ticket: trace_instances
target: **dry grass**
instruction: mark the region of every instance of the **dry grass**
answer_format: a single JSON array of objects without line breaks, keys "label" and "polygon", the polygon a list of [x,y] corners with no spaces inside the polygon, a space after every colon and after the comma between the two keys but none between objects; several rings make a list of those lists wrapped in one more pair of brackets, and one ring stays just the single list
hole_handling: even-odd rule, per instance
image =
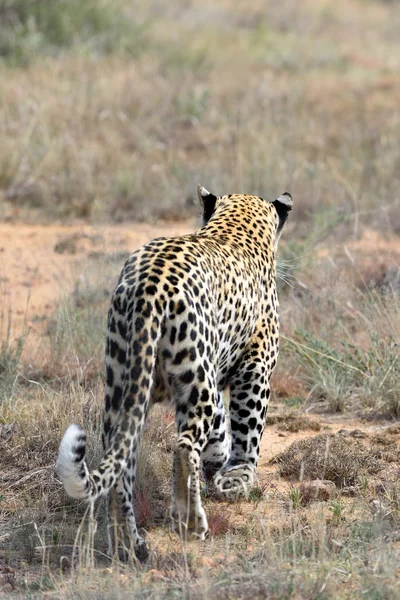
[{"label": "dry grass", "polygon": [[363,477],[374,475],[383,470],[386,464],[400,460],[400,452],[396,445],[396,442],[385,437],[376,437],[372,444],[366,444],[359,440],[340,434],[335,435],[323,434],[316,437],[296,441],[285,451],[272,460],[279,465],[280,474],[295,481],[304,480],[324,479],[332,482],[341,487],[351,487],[360,483]]},{"label": "dry grass", "polygon": [[[87,13],[72,0],[63,3],[64,17],[56,10],[57,25],[34,13],[30,23],[39,33],[16,28],[10,19],[3,21],[2,30],[18,41],[28,35],[30,62],[22,69],[9,67],[16,62],[4,49],[0,72],[0,105],[2,145],[0,156],[0,186],[4,203],[3,213],[9,216],[34,215],[40,219],[78,217],[97,219],[155,218],[167,214],[174,217],[190,214],[195,183],[200,179],[218,192],[247,190],[270,197],[287,188],[295,190],[298,220],[312,221],[317,208],[326,221],[317,236],[330,234],[332,227],[343,224],[357,233],[364,222],[399,231],[397,190],[399,118],[395,99],[398,89],[393,28],[399,17],[397,6],[370,3],[366,12],[352,3],[305,2],[298,9],[288,0],[279,9],[274,2],[255,2],[250,9],[227,1],[206,9],[198,2],[160,7],[156,1],[133,8],[128,1],[119,0],[110,24],[110,2],[88,2]],[[131,52],[124,42],[128,37],[136,47]],[[48,40],[59,30],[60,40]],[[61,30],[69,22],[71,31]],[[368,46],[361,40],[368,35]]]},{"label": "dry grass", "polygon": [[[399,417],[399,231],[399,81],[398,70],[400,12],[396,3],[357,0],[284,2],[223,0],[215,4],[149,1],[138,6],[124,0],[44,2],[8,0],[0,4],[0,218],[37,222],[78,219],[103,222],[137,219],[183,218],[197,211],[192,196],[199,180],[216,192],[250,191],[270,198],[289,188],[297,204],[280,245],[280,296],[284,343],[272,390],[290,406],[290,413],[272,419],[284,432],[317,431],[319,423],[303,410],[367,413],[369,417]],[[26,331],[7,327],[8,305],[1,303],[0,396],[0,586],[21,596],[82,599],[136,598],[343,598],[392,599],[399,598],[399,552],[398,425],[362,441],[351,437],[318,435],[294,444],[277,459],[282,477],[330,479],[339,485],[334,501],[301,505],[297,487],[290,488],[273,472],[267,486],[254,489],[250,502],[229,506],[204,498],[211,534],[204,544],[183,544],[170,534],[167,518],[171,483],[171,454],[175,436],[172,413],[155,409],[144,436],[135,500],[138,521],[149,533],[152,552],[147,566],[110,564],[105,560],[106,540],[102,507],[97,510],[98,531],[94,542],[96,567],[88,570],[84,560],[93,556],[85,523],[76,565],[71,551],[85,507],[67,498],[53,470],[59,440],[68,423],[80,422],[88,432],[90,463],[99,462],[104,330],[109,295],[123,260],[117,249],[114,256],[94,253],[78,264],[74,292],[65,291],[56,313],[48,317],[46,333],[37,354],[24,355]],[[81,254],[81,239],[64,238],[54,251]]]},{"label": "dry grass", "polygon": [[400,306],[398,290],[394,286],[384,289],[376,287],[375,281],[371,276],[371,264],[382,273],[400,272],[400,247],[396,238],[389,239],[385,244],[379,244],[376,237],[367,235],[359,242],[350,240],[331,246],[321,247],[319,251],[307,255],[307,265],[303,259],[297,268],[297,276],[301,281],[301,285],[294,279],[291,288],[285,287],[281,292],[281,302],[284,306],[283,321],[284,326],[283,339],[285,358],[277,368],[283,371],[283,381],[295,381],[298,386],[288,390],[288,404],[292,393],[292,404],[336,412],[357,411],[362,414],[391,416],[395,418],[399,417],[400,379]]},{"label": "dry grass", "polygon": [[266,425],[271,425],[278,424],[278,430],[294,433],[304,430],[320,431],[322,425],[317,421],[313,420],[301,414],[295,413],[291,413],[284,415],[275,415],[266,417]]}]

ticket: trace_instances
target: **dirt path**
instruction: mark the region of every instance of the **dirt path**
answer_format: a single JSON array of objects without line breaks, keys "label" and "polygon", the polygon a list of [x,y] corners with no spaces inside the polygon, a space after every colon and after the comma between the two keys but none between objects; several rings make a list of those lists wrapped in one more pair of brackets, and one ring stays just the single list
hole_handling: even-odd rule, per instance
[{"label": "dirt path", "polygon": [[[108,256],[115,256],[115,266],[123,264],[123,255],[134,250],[150,239],[161,236],[174,236],[194,231],[197,225],[195,221],[177,223],[165,223],[156,225],[136,224],[125,224],[102,226],[92,226],[84,224],[40,226],[20,224],[0,224],[0,337],[7,325],[7,311],[11,307],[13,319],[13,333],[18,334],[25,320],[30,328],[29,340],[41,340],[44,325],[53,314],[62,293],[72,292],[77,279],[90,264],[90,259],[94,257],[100,269]],[[262,493],[261,499],[231,504],[206,500],[206,507],[210,528],[218,532],[218,527],[225,526],[232,532],[232,541],[222,536],[207,540],[205,544],[191,543],[190,550],[196,558],[196,564],[208,566],[226,564],[227,544],[235,544],[235,535],[246,541],[246,551],[253,551],[252,531],[256,528],[266,532],[281,531],[284,536],[288,526],[288,506],[291,483],[281,478],[277,464],[272,464],[271,460],[289,447],[293,442],[326,433],[337,434],[342,428],[349,431],[360,430],[369,438],[388,425],[361,421],[344,416],[301,415],[303,425],[297,429],[285,406],[273,404],[270,408],[269,419],[262,441],[257,482]],[[398,264],[400,257],[400,240],[385,240],[367,232],[360,240],[347,244],[350,258],[370,260],[372,270],[376,269],[378,259],[384,264]],[[182,543],[177,536],[171,536],[167,526],[157,526],[151,528],[148,536],[151,548],[162,565],[162,557],[177,556],[182,552]],[[20,568],[16,580],[35,582],[40,575],[37,566]],[[3,500],[3,508],[9,497],[10,515],[17,509],[11,488]],[[313,520],[313,507],[301,514],[302,521]],[[330,505],[326,502],[322,507],[327,523],[331,518]],[[149,576],[164,576],[160,566],[160,571],[152,569]],[[284,415],[283,421],[273,419]],[[353,501],[345,498],[344,503]]]},{"label": "dirt path", "polygon": [[[60,296],[60,285],[65,289],[73,285],[71,273],[83,259],[96,253],[120,253],[133,251],[149,240],[156,237],[181,235],[195,230],[198,224],[194,221],[163,223],[155,225],[139,223],[116,224],[103,226],[94,226],[82,223],[66,225],[36,225],[0,223],[0,314],[5,312],[11,307],[14,319],[18,321],[26,316],[29,323],[33,317],[44,317],[55,305]],[[367,254],[375,264],[378,259],[393,264],[400,258],[400,239],[383,239],[374,231],[366,231],[361,239],[347,244],[346,248],[351,255]],[[322,256],[327,253],[326,249],[321,251]]]},{"label": "dirt path", "polygon": [[51,312],[59,299],[61,286],[65,291],[73,286],[71,273],[83,258],[97,252],[114,253],[133,251],[154,237],[180,235],[195,230],[196,222],[182,222],[180,223],[165,223],[157,225],[139,224],[125,224],[101,226],[94,226],[83,224],[42,226],[38,225],[12,224],[0,223],[0,315],[6,313],[11,307],[14,327],[26,318],[29,325],[35,330],[32,318],[44,317]]},{"label": "dirt path", "polygon": [[[13,330],[17,333],[25,320],[30,328],[30,339],[40,336],[42,331],[41,323],[45,323],[59,301],[61,289],[65,292],[73,289],[74,279],[83,267],[84,259],[97,254],[101,257],[111,254],[117,255],[133,251],[149,240],[156,237],[181,235],[195,230],[198,224],[194,220],[185,222],[163,223],[155,225],[134,223],[94,226],[81,223],[66,225],[33,225],[0,223],[0,333],[4,332],[7,322],[7,311],[11,306],[13,322]],[[261,464],[262,470],[269,471],[268,462],[270,458],[282,451],[295,440],[310,436],[311,431],[305,430],[295,433],[285,432],[276,427],[269,430],[269,435],[264,435]],[[364,248],[370,257],[372,246],[380,256],[400,257],[400,240],[384,240],[374,232],[367,231],[360,240],[347,244],[350,253],[361,254]],[[337,423],[321,423],[321,429],[328,427],[335,432],[345,425],[343,418]],[[352,422],[347,425],[354,428],[361,427],[360,423]]]}]

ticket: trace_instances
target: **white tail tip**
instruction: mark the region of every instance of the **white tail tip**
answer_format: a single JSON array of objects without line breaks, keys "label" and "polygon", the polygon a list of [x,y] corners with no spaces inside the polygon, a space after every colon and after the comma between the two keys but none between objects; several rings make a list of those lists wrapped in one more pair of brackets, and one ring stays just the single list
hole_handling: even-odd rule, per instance
[{"label": "white tail tip", "polygon": [[59,475],[69,496],[76,498],[84,498],[87,496],[86,485],[86,477],[85,470],[83,465],[86,445],[86,435],[83,429],[78,425],[72,424],[67,429],[61,441],[56,468]]}]

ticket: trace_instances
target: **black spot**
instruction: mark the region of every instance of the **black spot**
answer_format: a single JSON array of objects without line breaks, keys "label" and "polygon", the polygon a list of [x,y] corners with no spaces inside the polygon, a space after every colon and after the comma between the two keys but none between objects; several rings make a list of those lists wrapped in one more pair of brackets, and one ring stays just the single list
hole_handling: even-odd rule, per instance
[{"label": "black spot", "polygon": [[141,333],[140,332],[143,328],[145,324],[145,322],[143,318],[141,317],[137,317],[135,321],[135,329],[137,333]]},{"label": "black spot", "polygon": [[205,373],[204,369],[202,365],[200,365],[197,370],[197,374],[199,382],[204,382],[205,380]]},{"label": "black spot", "polygon": [[214,429],[216,429],[216,430],[220,427],[221,421],[221,414],[218,414],[215,419],[214,424]]},{"label": "black spot", "polygon": [[111,358],[115,358],[116,355],[119,349],[119,347],[117,343],[115,341],[111,340],[110,341],[110,352]]},{"label": "black spot", "polygon": [[[129,394],[125,399],[124,403],[124,407],[127,411],[128,410],[134,405],[135,401],[134,395],[133,394]],[[128,423],[127,419],[126,418],[126,423]]]},{"label": "black spot", "polygon": [[203,389],[201,393],[201,401],[205,403],[209,400],[210,395],[208,390],[207,389]]},{"label": "black spot", "polygon": [[211,417],[212,415],[212,406],[210,405],[206,405],[204,408],[205,415],[208,417]]},{"label": "black spot", "polygon": [[113,395],[112,400],[112,408],[115,410],[119,410],[121,404],[122,394],[122,388],[119,386],[115,386]]},{"label": "black spot", "polygon": [[139,378],[142,372],[142,370],[141,366],[137,365],[136,365],[131,369],[131,373],[130,373],[132,381],[137,381]]},{"label": "black spot", "polygon": [[107,386],[112,387],[114,382],[114,373],[112,368],[110,367],[112,366],[107,365],[106,370],[106,378]]},{"label": "black spot", "polygon": [[138,406],[136,406],[133,411],[133,415],[140,420],[142,417],[142,409]]},{"label": "black spot", "polygon": [[152,306],[150,302],[147,302],[146,307],[142,312],[142,314],[145,318],[149,318],[151,314],[152,310]]},{"label": "black spot", "polygon": [[118,353],[118,357],[117,357],[119,364],[123,365],[124,363],[125,365],[126,358],[126,354],[125,350],[120,348]]},{"label": "black spot", "polygon": [[175,355],[173,362],[173,364],[178,365],[180,365],[187,356],[188,352],[188,350],[187,349],[183,349]]},{"label": "black spot", "polygon": [[133,344],[133,354],[136,355],[140,354],[142,348],[142,344],[137,340],[135,340]]},{"label": "black spot", "polygon": [[249,429],[247,425],[243,423],[242,424],[235,422],[237,421],[232,420],[231,423],[231,427],[232,431],[238,431],[244,435],[247,435]]},{"label": "black spot", "polygon": [[185,311],[186,307],[185,304],[182,299],[179,299],[178,303],[177,304],[176,310],[176,314],[181,314]]},{"label": "black spot", "polygon": [[185,340],[187,333],[187,324],[186,322],[182,322],[180,327],[179,330],[178,340],[181,342]]},{"label": "black spot", "polygon": [[198,401],[199,397],[199,393],[197,387],[193,387],[189,396],[188,401],[190,403],[193,405],[196,405]]},{"label": "black spot", "polygon": [[125,341],[126,337],[127,329],[125,323],[122,321],[118,321],[118,329],[121,336]]},{"label": "black spot", "polygon": [[180,379],[183,383],[187,383],[187,384],[191,383],[194,379],[194,372],[190,370],[185,371],[180,377]]},{"label": "black spot", "polygon": [[156,285],[149,285],[145,288],[145,292],[150,295],[154,296],[157,292],[157,289]]},{"label": "black spot", "polygon": [[163,314],[163,308],[161,304],[157,299],[155,302],[155,307],[158,314],[161,315]]},{"label": "black spot", "polygon": [[105,436],[108,436],[109,431],[110,433],[111,425],[111,420],[112,419],[108,418],[104,420],[104,425],[103,427]]},{"label": "black spot", "polygon": [[242,418],[248,418],[250,416],[251,412],[245,409],[242,409],[238,411],[238,416],[240,416]]}]

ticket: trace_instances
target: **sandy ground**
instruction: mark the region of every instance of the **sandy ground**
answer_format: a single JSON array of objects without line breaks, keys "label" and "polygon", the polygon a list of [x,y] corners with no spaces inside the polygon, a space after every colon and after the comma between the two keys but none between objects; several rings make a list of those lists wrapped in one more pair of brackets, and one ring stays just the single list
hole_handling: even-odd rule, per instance
[{"label": "sandy ground", "polygon": [[[32,326],[32,318],[44,318],[55,306],[60,297],[60,290],[67,292],[72,289],[74,281],[71,274],[77,274],[77,266],[81,263],[83,258],[99,254],[132,252],[147,241],[155,237],[181,235],[194,231],[199,224],[194,220],[153,225],[138,223],[116,224],[104,226],[93,226],[81,223],[66,225],[30,225],[18,223],[0,223],[0,307],[3,313],[11,306],[14,319],[19,320],[25,318]],[[357,260],[363,255],[369,265],[389,264],[398,266],[400,259],[400,238],[387,239],[372,231],[366,231],[359,240],[349,243],[343,247],[350,259]],[[329,250],[320,250],[321,257],[327,254]]]},{"label": "sandy ground", "polygon": [[29,324],[33,318],[46,316],[56,304],[60,296],[61,288],[65,292],[72,288],[71,273],[85,256],[98,252],[113,253],[133,251],[154,237],[181,235],[195,230],[196,222],[187,222],[155,225],[137,224],[107,225],[107,227],[97,227],[84,224],[42,226],[38,225],[14,224],[0,223],[0,281],[2,296],[0,305],[7,309],[11,305],[14,318],[18,320],[26,316]]},{"label": "sandy ground", "polygon": [[[117,264],[123,264],[123,255],[134,250],[153,237],[181,235],[196,230],[197,221],[153,225],[132,223],[102,226],[91,226],[86,224],[56,225],[48,226],[0,223],[0,329],[2,334],[7,324],[7,309],[12,308],[13,329],[15,333],[26,324],[30,331],[29,339],[41,339],[45,324],[54,311],[60,298],[60,293],[70,293],[84,267],[86,259],[97,257],[101,267],[103,257],[113,255]],[[314,427],[306,428],[296,432],[284,431],[279,424],[268,424],[263,437],[258,472],[258,483],[263,492],[262,501],[233,504],[207,502],[207,512],[211,523],[214,511],[225,514],[233,528],[243,529],[255,526],[268,529],[285,528],[287,524],[287,505],[291,483],[279,477],[277,464],[271,464],[271,459],[286,449],[295,441],[328,432],[334,434],[341,430],[360,430],[369,436],[386,427],[384,423],[373,423],[340,415],[309,415],[313,423],[318,423],[319,431]],[[373,232],[366,232],[362,238],[346,246],[349,258],[359,261],[363,255],[371,264],[371,270],[378,264],[398,265],[400,261],[400,239],[383,239]],[[182,551],[182,542],[175,536],[171,536],[167,527],[154,527],[147,533],[151,549],[159,556]],[[222,537],[201,545],[193,546],[199,561],[203,556],[206,566],[213,565],[220,555],[222,561],[226,559],[226,540]],[[270,407],[269,416],[288,412],[287,407],[275,404]],[[330,518],[329,506],[325,505],[326,518]],[[27,569],[28,577],[38,576]],[[109,281],[109,292],[115,283]]]},{"label": "sandy ground", "polygon": [[[104,226],[94,226],[82,223],[63,225],[30,225],[19,223],[0,223],[0,313],[3,332],[7,322],[7,310],[12,307],[13,330],[18,331],[25,321],[30,330],[29,340],[41,335],[44,324],[57,306],[61,294],[71,292],[77,276],[84,267],[84,259],[98,254],[100,262],[103,256],[115,255],[122,267],[124,253],[133,251],[149,240],[156,237],[181,235],[195,230],[199,222],[193,221],[162,223],[154,225],[137,223],[116,224]],[[366,231],[359,240],[347,244],[346,249],[350,258],[358,261],[362,255],[375,263],[400,264],[400,238],[387,239],[372,231]],[[276,428],[268,428],[268,433],[264,436],[261,464],[261,470],[269,471],[268,462],[270,458],[285,449],[294,439],[310,436],[310,430],[293,434],[281,432]],[[340,429],[343,425],[343,416],[338,424],[321,422],[321,428],[327,426]],[[355,428],[363,425],[359,422],[350,422],[349,426]],[[115,283],[110,281],[110,292]]]}]

